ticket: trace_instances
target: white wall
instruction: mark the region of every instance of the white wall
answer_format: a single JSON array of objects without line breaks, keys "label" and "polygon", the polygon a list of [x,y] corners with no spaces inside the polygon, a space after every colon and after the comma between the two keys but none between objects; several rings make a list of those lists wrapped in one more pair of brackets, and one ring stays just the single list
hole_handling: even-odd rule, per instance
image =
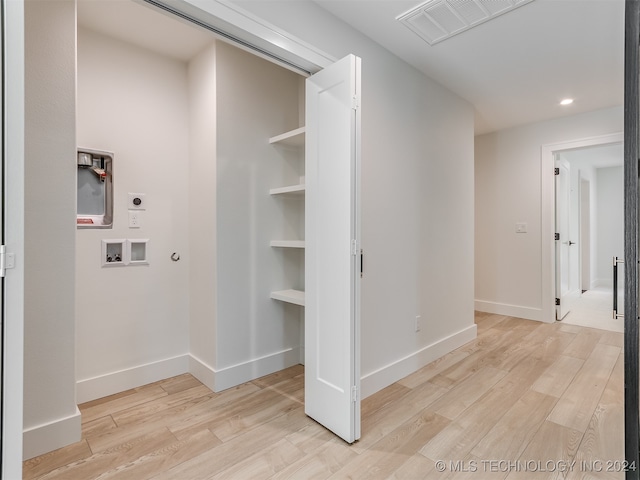
[{"label": "white wall", "polygon": [[[541,146],[618,132],[623,130],[622,107],[614,107],[584,114],[522,126],[476,137],[475,150],[475,166],[476,170],[475,187],[475,290],[476,306],[478,310],[512,315],[542,321],[542,308],[543,282],[551,282],[541,276],[542,250],[541,223]],[[527,222],[528,234],[515,234],[516,222]]]},{"label": "white wall", "polygon": [[[337,58],[352,53],[362,58],[362,238],[365,272],[362,281],[362,380],[363,397],[374,392],[472,338],[476,334],[473,319],[473,110],[471,106],[334,17],[310,1],[237,1],[240,6]],[[415,315],[422,315],[422,331],[414,332]]]},{"label": "white wall", "polygon": [[[597,285],[612,287],[612,256],[624,257],[624,191],[623,166],[616,167],[600,168],[596,169],[598,200],[597,207],[597,264],[593,265],[597,268]],[[620,279],[624,275],[619,275]]]},{"label": "white wall", "polygon": [[[269,189],[298,183],[305,160],[268,143],[270,137],[298,128],[298,75],[229,45],[219,42],[216,54],[217,124],[217,277],[217,370],[236,369],[241,365],[255,377],[299,362],[301,309],[270,299],[270,291],[303,287],[296,276],[295,263],[302,273],[302,250],[286,251],[270,247],[270,240],[299,238],[305,223],[296,210],[304,208],[304,199],[275,198],[269,195]],[[261,369],[260,365],[272,362],[274,367]]]},{"label": "white wall", "polygon": [[[188,181],[189,177],[188,86],[186,64],[84,29],[78,29],[78,88],[77,129],[79,146],[114,153],[114,220],[112,229],[80,229],[76,235],[76,345],[78,393],[80,403],[187,371],[189,346],[189,220]],[[117,267],[101,267],[101,239],[148,239],[148,265]],[[145,193],[146,210],[141,212],[141,228],[128,228],[127,192]],[[182,259],[176,263],[169,258],[173,252],[179,253]]]},{"label": "white wall", "polygon": [[194,259],[189,266],[189,310],[190,314],[189,339],[191,359],[190,371],[211,388],[215,387],[216,343],[216,314],[217,286],[216,225],[217,221],[216,198],[217,174],[216,161],[216,89],[211,87],[216,83],[216,43],[213,44],[191,60],[188,65],[189,97],[189,142],[190,146],[189,185],[189,255]]},{"label": "white wall", "polygon": [[75,204],[76,200],[75,157],[75,65],[76,45],[74,0],[34,1],[25,2],[25,250],[24,260],[25,286],[24,330],[25,335],[24,388],[24,457],[28,458],[76,441],[80,439],[80,418],[75,399],[75,321]]},{"label": "white wall", "polygon": [[191,266],[191,337],[192,371],[211,388],[220,390],[297,363],[300,359],[300,332],[302,309],[269,299],[271,291],[303,286],[294,284],[302,275],[302,251],[287,252],[269,247],[270,240],[299,238],[305,224],[300,212],[304,207],[304,201],[272,198],[268,189],[298,183],[303,161],[299,154],[268,144],[268,138],[299,127],[299,76],[264,60],[223,43],[216,43],[202,52],[189,63],[191,107],[191,174],[190,187],[192,207],[190,239],[193,259]]}]

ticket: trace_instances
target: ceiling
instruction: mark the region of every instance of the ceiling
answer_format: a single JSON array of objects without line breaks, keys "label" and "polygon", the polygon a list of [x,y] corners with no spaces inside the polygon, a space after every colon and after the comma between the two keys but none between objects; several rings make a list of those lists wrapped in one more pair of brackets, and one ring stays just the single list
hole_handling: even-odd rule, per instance
[{"label": "ceiling", "polygon": [[[514,10],[435,45],[431,46],[396,20],[397,16],[423,2],[414,0],[316,0],[320,5],[403,59],[472,103],[476,110],[476,133],[480,134],[513,126],[623,104],[624,0],[535,0]],[[561,107],[558,102],[567,96],[576,100],[570,107]]]},{"label": "ceiling", "polygon": [[187,61],[201,51],[204,47],[212,42],[212,34],[176,17],[170,16],[130,0],[77,0],[77,20],[79,26],[92,30],[182,61]]},{"label": "ceiling", "polygon": [[[314,0],[323,8],[363,33],[393,53],[473,104],[476,112],[476,135],[524,124],[619,105],[623,103],[624,0],[535,0],[512,11],[432,46],[397,21],[396,17],[424,2],[413,0]],[[78,20],[81,25],[186,61],[211,40],[210,34],[128,0],[78,0]],[[558,102],[565,97],[575,98],[573,105],[562,107]]]}]

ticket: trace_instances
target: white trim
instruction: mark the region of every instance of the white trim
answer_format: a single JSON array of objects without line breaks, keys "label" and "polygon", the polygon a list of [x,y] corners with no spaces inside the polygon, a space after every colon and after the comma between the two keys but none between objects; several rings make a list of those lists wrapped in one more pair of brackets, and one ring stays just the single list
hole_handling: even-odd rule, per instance
[{"label": "white trim", "polygon": [[189,372],[189,354],[185,354],[118,371],[112,372],[94,377],[77,381],[76,386],[78,403],[83,403],[161,380]]},{"label": "white trim", "polygon": [[168,378],[186,373],[190,373],[196,378],[213,391],[218,392],[281,370],[300,363],[300,348],[295,347],[244,362],[217,370],[192,354],[185,354],[98,376],[77,381],[76,386],[78,403],[83,403]]},{"label": "white trim", "polygon": [[435,360],[471,341],[477,337],[477,328],[475,324],[451,335],[421,349],[405,357],[395,361],[377,370],[363,376],[361,380],[361,398],[363,399],[379,391],[397,381],[407,376]]},{"label": "white trim", "polygon": [[[22,478],[23,442],[23,414],[24,300],[24,2],[8,1],[3,0],[5,8],[5,82],[4,86],[6,97],[5,109],[6,161],[6,169],[3,173],[5,185],[10,185],[6,193],[5,218],[7,251],[16,254],[16,266],[8,272],[5,281],[5,336],[3,348],[4,362],[4,382],[2,389],[4,408],[2,427],[3,449],[0,460],[0,478],[7,479]],[[76,431],[80,431],[79,425]]]},{"label": "white trim", "polygon": [[189,373],[214,392],[215,390],[215,384],[216,372],[214,368],[191,353],[189,356]]},{"label": "white trim", "polygon": [[554,153],[559,151],[575,149],[599,145],[618,143],[623,143],[623,132],[610,134],[551,144],[542,145],[541,150],[541,266],[542,292],[542,320],[546,322],[555,322],[555,252],[553,236],[554,230],[554,217],[555,207],[553,170],[554,166]]},{"label": "white trim", "polygon": [[[81,441],[81,413],[76,406],[76,412],[72,415],[30,428],[24,431],[23,439],[24,445],[24,460],[26,460],[76,442]],[[21,472],[19,477],[7,477],[10,478],[21,478]]]},{"label": "white trim", "polygon": [[[279,64],[284,67],[299,73],[314,73],[335,62],[335,58],[281,29],[271,24],[236,5],[226,0],[135,0],[140,3],[153,4],[206,26],[214,28],[242,41],[238,43],[228,40],[236,46]],[[245,47],[243,43],[251,44],[254,48]],[[219,37],[225,41],[224,36]]]},{"label": "white trim", "polygon": [[529,320],[544,321],[541,308],[537,308],[507,304],[475,299],[475,310],[477,311],[520,318]]},{"label": "white trim", "polygon": [[218,392],[284,369],[299,364],[300,354],[299,347],[294,347],[270,354],[218,370],[213,370],[200,361],[200,366],[209,368],[208,375],[214,377],[214,391]]}]

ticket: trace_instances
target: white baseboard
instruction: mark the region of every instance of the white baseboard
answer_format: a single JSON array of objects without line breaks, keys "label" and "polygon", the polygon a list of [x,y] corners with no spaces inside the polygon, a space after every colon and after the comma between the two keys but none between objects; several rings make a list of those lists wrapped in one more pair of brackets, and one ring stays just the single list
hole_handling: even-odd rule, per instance
[{"label": "white baseboard", "polygon": [[476,338],[477,334],[477,329],[475,324],[425,347],[418,351],[383,367],[373,372],[364,375],[361,379],[361,398],[365,398],[414,372],[433,361]]},{"label": "white baseboard", "polygon": [[[300,363],[300,351],[299,347],[294,347],[288,349],[217,370],[215,370],[192,356],[192,362],[196,362],[199,364],[194,371],[190,371],[197,378],[215,391],[218,392],[284,369]],[[202,379],[201,376],[208,381],[213,380],[213,387]]]},{"label": "white baseboard", "polygon": [[214,392],[215,390],[215,386],[216,372],[214,368],[192,354],[189,354],[189,373]]},{"label": "white baseboard", "polygon": [[475,300],[475,310],[482,312],[504,315],[530,320],[543,321],[543,314],[542,309],[538,308],[520,306],[480,300]]},{"label": "white baseboard", "polygon": [[77,381],[76,386],[76,397],[78,403],[82,403],[185,373],[190,373],[208,387],[217,392],[221,391],[300,363],[300,349],[296,347],[221,369],[217,370],[191,354],[186,354],[127,369]]},{"label": "white baseboard", "polygon": [[[612,288],[613,282],[612,278],[598,278],[593,282],[594,288],[598,287],[605,288]],[[619,274],[619,280],[624,275],[620,274]]]},{"label": "white baseboard", "polygon": [[184,354],[178,356],[102,375],[87,379],[76,381],[76,398],[78,403],[82,403],[117,393],[171,377],[189,372],[189,354]]},{"label": "white baseboard", "polygon": [[26,460],[74,443],[81,440],[81,413],[76,406],[76,411],[73,415],[52,421],[46,424],[40,425],[23,430],[23,459]]}]

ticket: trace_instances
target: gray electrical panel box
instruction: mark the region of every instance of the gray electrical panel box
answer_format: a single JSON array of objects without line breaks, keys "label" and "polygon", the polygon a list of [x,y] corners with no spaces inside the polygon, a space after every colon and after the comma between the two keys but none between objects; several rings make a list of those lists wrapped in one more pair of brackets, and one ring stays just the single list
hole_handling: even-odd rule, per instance
[{"label": "gray electrical panel box", "polygon": [[79,148],[77,155],[77,228],[112,228],[113,220],[113,153],[81,148]]}]

